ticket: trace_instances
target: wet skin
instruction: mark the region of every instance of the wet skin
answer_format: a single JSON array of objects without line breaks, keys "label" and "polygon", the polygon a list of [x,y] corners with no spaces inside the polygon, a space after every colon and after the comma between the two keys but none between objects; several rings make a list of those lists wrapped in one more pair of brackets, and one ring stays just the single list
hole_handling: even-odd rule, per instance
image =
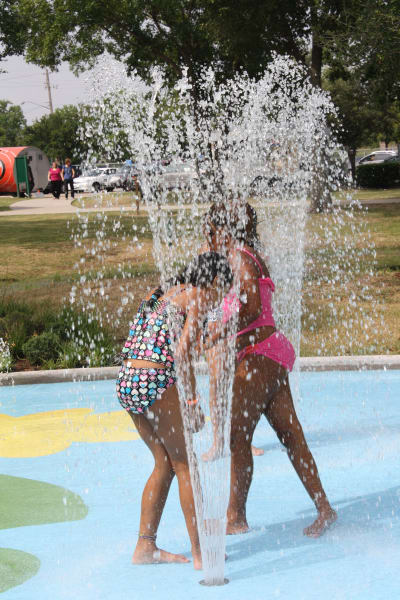
[{"label": "wet skin", "polygon": [[[252,439],[255,428],[261,416],[265,416],[286,449],[289,457],[300,479],[318,511],[317,519],[308,527],[304,528],[304,534],[311,537],[318,537],[337,519],[337,515],[330,505],[322,486],[316,465],[308,446],[294,407],[289,383],[287,370],[267,357],[249,354],[237,365],[233,387],[231,437],[231,484],[230,497],[227,515],[227,534],[245,533],[249,530],[246,514],[246,504],[253,473]],[[261,276],[269,278],[269,272],[262,258],[249,246],[243,246],[257,257],[263,268],[263,274],[260,274],[258,266],[248,255],[237,250],[238,243],[231,239],[224,231],[214,229],[208,240],[210,249],[225,254],[239,282],[240,296],[245,297],[247,301],[242,303],[239,313],[238,330],[243,329],[258,317],[262,310],[257,279]],[[276,330],[272,327],[261,327],[236,338],[236,352],[249,345],[261,342]],[[219,374],[217,370],[219,362],[216,358],[220,352],[224,352],[224,340],[219,348],[217,344],[208,351],[208,359],[211,379],[218,381]],[[216,333],[216,340],[225,334],[221,330]],[[210,399],[211,404],[218,401]],[[211,448],[211,455],[216,449]]]},{"label": "wet skin", "polygon": [[[164,391],[160,399],[155,401],[150,410],[143,414],[129,413],[141,437],[152,453],[155,463],[154,469],[145,486],[142,496],[139,536],[132,559],[133,564],[166,563],[185,563],[190,562],[184,555],[171,553],[157,547],[156,538],[158,528],[172,480],[177,475],[180,501],[190,539],[194,569],[202,569],[202,562],[193,495],[188,462],[180,402],[176,385],[172,385]],[[175,352],[175,357],[186,364],[187,368],[180,374],[187,398],[196,398],[196,385],[192,365],[188,357],[193,355],[192,347],[199,337],[201,325],[209,308],[209,303],[217,300],[214,290],[208,288],[200,290],[195,288],[187,289],[183,286],[176,286],[160,299],[167,299],[187,315]],[[188,415],[193,431],[199,430],[204,425],[204,415],[195,403],[187,407]],[[134,368],[164,368],[164,364],[151,361],[127,359],[125,364]]]}]

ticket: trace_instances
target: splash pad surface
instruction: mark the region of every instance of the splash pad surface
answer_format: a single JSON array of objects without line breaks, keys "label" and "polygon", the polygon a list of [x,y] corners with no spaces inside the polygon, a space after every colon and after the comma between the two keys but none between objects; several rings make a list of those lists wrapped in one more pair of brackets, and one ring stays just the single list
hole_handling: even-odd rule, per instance
[{"label": "splash pad surface", "polygon": [[[138,527],[142,489],[153,465],[151,454],[139,439],[129,418],[120,410],[114,394],[114,381],[33,385],[0,388],[0,457],[1,537],[0,570],[5,599],[18,600],[66,598],[106,600],[147,597],[156,600],[167,597],[198,599],[208,597],[263,600],[267,598],[300,599],[385,599],[399,596],[398,566],[400,562],[400,478],[397,460],[400,452],[400,414],[398,410],[399,370],[387,371],[301,373],[300,396],[297,409],[329,499],[340,514],[338,523],[318,541],[304,537],[301,530],[315,518],[315,511],[278,440],[264,418],[257,427],[254,443],[265,450],[264,456],[255,458],[254,478],[248,503],[249,534],[227,537],[228,560],[225,573],[230,585],[214,588],[200,586],[201,573],[194,571],[191,565],[163,565],[133,566],[130,562]],[[189,542],[174,482],[157,536],[161,548],[189,555]]]}]

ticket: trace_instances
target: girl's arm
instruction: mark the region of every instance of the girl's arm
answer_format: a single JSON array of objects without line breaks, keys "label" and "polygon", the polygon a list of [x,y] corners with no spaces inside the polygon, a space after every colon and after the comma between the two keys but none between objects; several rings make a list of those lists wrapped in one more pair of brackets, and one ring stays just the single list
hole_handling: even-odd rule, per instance
[{"label": "girl's arm", "polygon": [[199,339],[201,339],[203,323],[206,316],[209,305],[209,301],[206,291],[199,288],[193,288],[192,290],[181,293],[174,300],[174,304],[176,304],[186,312],[186,318],[184,326],[174,353],[177,361],[180,365],[179,372],[184,386],[186,398],[190,400],[195,400],[197,396],[194,369],[194,362],[198,359],[200,350]]}]

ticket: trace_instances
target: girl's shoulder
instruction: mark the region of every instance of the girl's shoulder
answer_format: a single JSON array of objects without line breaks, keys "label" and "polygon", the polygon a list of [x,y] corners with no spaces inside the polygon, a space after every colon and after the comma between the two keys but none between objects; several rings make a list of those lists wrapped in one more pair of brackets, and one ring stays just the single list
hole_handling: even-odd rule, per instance
[{"label": "girl's shoulder", "polygon": [[263,257],[253,248],[244,244],[243,248],[238,248],[237,251],[240,255],[241,259],[240,261],[241,269],[252,276],[260,278],[265,277],[269,277],[269,270],[267,266]]}]

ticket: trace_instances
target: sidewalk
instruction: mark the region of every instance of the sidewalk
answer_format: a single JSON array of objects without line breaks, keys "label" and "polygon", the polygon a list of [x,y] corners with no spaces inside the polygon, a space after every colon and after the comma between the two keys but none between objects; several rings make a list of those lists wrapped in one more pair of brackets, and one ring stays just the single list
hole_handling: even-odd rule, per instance
[{"label": "sidewalk", "polygon": [[0,217],[7,216],[45,214],[63,214],[83,212],[114,211],[120,211],[119,207],[85,208],[76,207],[71,205],[72,199],[67,199],[63,196],[56,200],[52,195],[33,195],[32,197],[16,202],[10,206],[10,210],[2,211],[0,213]]},{"label": "sidewalk", "polygon": [[[72,199],[65,200],[64,196],[57,200],[50,195],[34,195],[31,197],[17,202],[11,205],[10,210],[0,211],[0,217],[7,216],[45,214],[75,214],[79,212],[114,212],[127,211],[136,209],[126,206],[83,208],[76,207],[71,205]],[[361,202],[361,205],[368,206],[386,204],[395,204],[400,203],[400,198],[388,198],[382,199],[365,200]],[[178,205],[170,205],[169,203],[168,208],[178,208]],[[146,204],[142,202],[141,210],[146,209]],[[340,205],[345,206],[350,203],[343,201]]]}]

